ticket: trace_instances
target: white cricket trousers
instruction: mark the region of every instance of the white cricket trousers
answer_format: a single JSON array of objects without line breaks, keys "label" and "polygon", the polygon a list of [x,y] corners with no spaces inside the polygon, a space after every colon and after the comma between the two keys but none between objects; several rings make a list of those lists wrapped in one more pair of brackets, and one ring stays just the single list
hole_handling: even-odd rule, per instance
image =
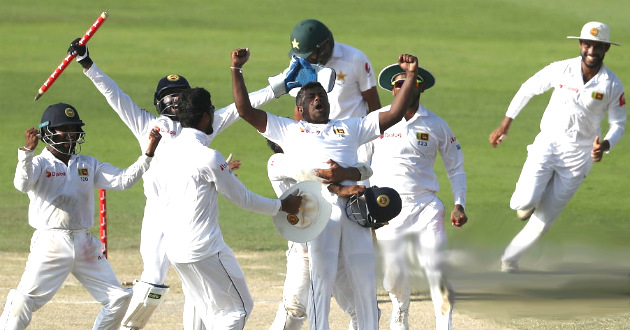
[{"label": "white cricket trousers", "polygon": [[70,231],[66,230],[36,230],[31,241],[30,251],[24,273],[16,290],[11,290],[0,321],[0,329],[12,330],[25,329],[31,321],[33,313],[52,299],[70,273],[74,276],[102,306],[93,326],[93,330],[111,330],[118,329],[131,298],[131,291],[121,286],[109,262],[101,253],[101,242],[87,230]]},{"label": "white cricket trousers", "polygon": [[311,330],[329,330],[330,301],[337,281],[346,281],[336,284],[347,288],[353,295],[347,299],[353,300],[356,313],[357,326],[359,330],[371,330],[378,329],[378,310],[376,292],[376,264],[371,229],[363,227],[348,219],[345,213],[345,206],[346,198],[337,198],[332,205],[331,219],[321,234],[308,244],[311,280],[309,312],[308,317]]},{"label": "white cricket trousers", "polygon": [[447,240],[444,226],[445,214],[445,209],[441,200],[434,193],[425,193],[420,195],[408,196],[402,196],[402,208],[400,214],[386,225],[375,231],[382,260],[384,274],[383,285],[390,295],[394,310],[409,311],[411,292],[409,282],[410,274],[416,270],[412,269],[409,251],[410,246],[426,275],[434,308],[437,330],[451,329],[452,325],[452,295],[445,290],[450,290],[447,282],[442,272],[442,265],[443,259],[442,252]]},{"label": "white cricket trousers", "polygon": [[233,330],[242,330],[253,308],[253,300],[248,289],[243,272],[230,248],[226,246],[223,250],[202,260],[190,263],[183,263],[171,262],[181,280],[185,298],[192,301],[195,309],[207,329],[218,330],[228,329]]},{"label": "white cricket trousers", "polygon": [[591,147],[579,149],[571,146],[564,146],[553,143],[545,143],[541,137],[537,137],[534,143],[528,146],[528,154],[509,205],[513,210],[536,208],[533,214],[525,226],[510,243],[503,254],[502,261],[517,261],[540,237],[546,233],[564,208],[574,195],[592,168],[593,161],[590,155]]},{"label": "white cricket trousers", "polygon": [[[164,239],[163,227],[157,222],[160,217],[160,207],[147,198],[141,230],[140,252],[143,263],[143,270],[139,280],[154,285],[165,285],[169,269],[171,264],[166,254]],[[192,303],[185,299],[183,316],[184,318],[184,330],[205,330],[202,322]]]}]

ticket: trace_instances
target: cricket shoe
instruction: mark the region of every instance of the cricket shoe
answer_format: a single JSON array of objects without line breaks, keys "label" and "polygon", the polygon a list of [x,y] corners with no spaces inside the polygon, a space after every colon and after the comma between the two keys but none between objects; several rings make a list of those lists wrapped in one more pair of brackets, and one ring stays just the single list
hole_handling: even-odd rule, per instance
[{"label": "cricket shoe", "polygon": [[521,220],[524,221],[528,220],[534,212],[535,211],[535,207],[532,207],[532,208],[524,210],[516,210],[517,217]]},{"label": "cricket shoe", "polygon": [[514,273],[518,273],[519,271],[518,263],[515,261],[502,261],[501,268],[501,272],[513,274]]}]

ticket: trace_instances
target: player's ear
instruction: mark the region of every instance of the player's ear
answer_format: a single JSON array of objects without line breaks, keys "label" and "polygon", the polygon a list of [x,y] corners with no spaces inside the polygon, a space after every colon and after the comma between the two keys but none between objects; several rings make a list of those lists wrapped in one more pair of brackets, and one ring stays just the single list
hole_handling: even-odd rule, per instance
[{"label": "player's ear", "polygon": [[303,112],[303,107],[302,106],[298,106],[298,111],[301,115]]}]

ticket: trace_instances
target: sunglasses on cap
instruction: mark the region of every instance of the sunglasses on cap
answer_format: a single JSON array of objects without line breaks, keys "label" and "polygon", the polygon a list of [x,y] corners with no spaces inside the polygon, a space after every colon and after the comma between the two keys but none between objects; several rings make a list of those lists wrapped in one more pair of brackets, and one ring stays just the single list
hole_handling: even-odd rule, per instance
[{"label": "sunglasses on cap", "polygon": [[[401,88],[403,85],[405,81],[405,79],[401,79],[394,81],[391,83],[394,88]],[[416,86],[419,86],[423,81],[422,79],[416,78]]]}]

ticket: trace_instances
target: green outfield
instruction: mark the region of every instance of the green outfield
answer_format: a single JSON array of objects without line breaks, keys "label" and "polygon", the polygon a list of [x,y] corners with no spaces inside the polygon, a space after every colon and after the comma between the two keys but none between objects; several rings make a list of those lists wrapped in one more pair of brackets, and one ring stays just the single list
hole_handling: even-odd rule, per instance
[{"label": "green outfield", "polygon": [[[2,102],[0,172],[0,252],[13,267],[6,271],[0,304],[4,302],[8,288],[16,286],[33,230],[27,223],[28,198],[13,187],[17,148],[24,144],[24,130],[38,124],[45,106],[59,102],[73,103],[82,116],[87,134],[83,152],[123,168],[131,164],[140,153],[136,140],[74,62],[40,100],[33,101],[39,87],[61,61],[71,40],[82,35],[103,10],[109,12],[109,18],[88,45],[92,59],[140,105],[153,113],[153,93],[158,79],[174,72],[185,76],[194,85],[209,89],[218,108],[231,103],[230,50],[249,46],[252,55],[244,70],[250,92],[267,85],[267,77],[282,71],[288,63],[289,35],[293,26],[302,19],[317,18],[330,27],[337,41],[358,47],[370,57],[375,72],[394,62],[400,53],[412,53],[437,77],[437,85],[422,96],[422,102],[449,123],[463,147],[468,181],[467,213],[470,221],[460,230],[448,225],[449,249],[456,251],[451,260],[466,271],[454,273],[455,288],[460,292],[460,312],[492,318],[502,306],[505,314],[521,320],[499,322],[508,328],[534,328],[527,319],[547,329],[559,324],[559,328],[607,328],[605,320],[569,322],[574,316],[549,312],[558,300],[567,301],[574,315],[588,315],[600,299],[620,296],[598,307],[603,313],[627,310],[629,290],[626,279],[630,249],[630,198],[626,188],[630,185],[630,138],[627,133],[617,147],[598,163],[549,233],[523,258],[522,268],[561,271],[567,269],[569,279],[548,277],[558,273],[533,273],[521,278],[505,278],[496,273],[502,250],[523,225],[507,206],[526,154],[526,146],[533,141],[549,94],[534,98],[513,123],[509,138],[496,150],[488,144],[488,135],[500,122],[511,99],[523,81],[550,62],[579,55],[577,41],[564,39],[568,35],[578,35],[583,23],[594,20],[605,22],[611,27],[611,39],[623,47],[612,46],[604,62],[630,87],[630,2],[623,0],[596,2],[582,0],[392,1],[246,1],[94,1],[74,2],[31,0],[0,3],[0,98]],[[286,242],[275,230],[270,218],[241,210],[221,198],[220,222],[226,241],[240,255],[282,255]],[[262,137],[242,121],[218,136],[211,146],[226,155],[232,153],[244,163],[237,176],[252,190],[268,197],[274,196],[266,174],[266,162],[271,153]],[[108,193],[109,249],[127,260],[137,255],[144,202],[141,184],[129,191]],[[289,116],[294,99],[287,95],[263,107],[266,111]],[[435,166],[443,189],[439,194],[447,206],[453,201],[440,159]],[[131,279],[140,267],[140,258],[134,266],[125,261],[121,280]],[[283,277],[275,274],[270,284],[252,284],[253,292],[265,285],[281,285]],[[269,258],[280,275],[284,269],[282,258]],[[379,89],[383,105],[391,103],[392,96]],[[249,281],[257,280],[256,271],[245,266]],[[260,315],[273,315],[274,301]],[[590,277],[591,270],[604,270],[606,275]],[[623,317],[606,318],[619,320],[615,327],[624,326]],[[179,327],[179,315],[171,320]],[[527,297],[524,303],[513,297]],[[254,321],[267,325],[268,319]],[[270,277],[269,270],[259,276]],[[458,314],[454,322],[463,322]],[[270,296],[280,298],[279,291]]]},{"label": "green outfield", "polygon": [[[38,124],[46,105],[64,101],[76,107],[85,123],[86,141],[82,152],[124,168],[140,155],[139,144],[74,62],[40,100],[33,101],[38,89],[63,58],[70,42],[83,34],[103,10],[110,16],[88,45],[92,59],[141,106],[154,113],[152,102],[156,83],[164,74],[183,74],[193,85],[208,88],[218,109],[231,103],[230,50],[249,46],[252,56],[243,71],[250,91],[267,86],[267,77],[282,71],[288,65],[289,37],[292,27],[302,19],[317,18],[330,27],[336,41],[353,45],[368,54],[376,74],[403,53],[417,54],[421,65],[436,75],[437,85],[422,96],[421,101],[450,124],[463,148],[468,181],[467,212],[470,222],[460,230],[448,225],[449,248],[471,252],[484,251],[484,260],[496,267],[502,250],[523,225],[509,208],[509,200],[526,155],[526,146],[533,141],[550,93],[534,98],[512,125],[509,138],[496,150],[488,142],[488,134],[499,124],[514,93],[526,79],[550,62],[580,55],[577,41],[564,38],[568,35],[578,35],[583,24],[595,20],[609,24],[612,39],[623,47],[612,46],[604,61],[620,78],[628,90],[630,84],[630,2],[624,0],[597,2],[581,0],[391,1],[373,0],[309,1],[272,0],[192,1],[63,1],[25,0],[0,3],[0,99],[2,103],[0,171],[0,252],[27,252],[33,230],[27,223],[28,198],[13,187],[17,148],[24,144],[24,130]],[[551,230],[522,262],[544,262],[546,254],[576,247],[576,251],[614,251],[619,258],[612,262],[627,272],[630,253],[630,195],[630,134],[626,134],[616,148],[598,163]],[[241,120],[216,138],[212,146],[226,156],[231,152],[244,163],[237,176],[253,191],[268,197],[274,196],[266,174],[266,162],[271,153],[262,137]],[[220,202],[220,222],[226,241],[237,252],[283,251],[287,243],[274,229],[271,218],[240,210],[223,198]],[[129,191],[108,193],[109,249],[118,251],[138,250],[144,199],[141,184]],[[275,114],[290,115],[294,99],[286,95],[262,108]],[[452,195],[440,159],[435,163],[442,189],[439,194],[446,205],[452,205]],[[382,105],[390,104],[392,96],[379,88]],[[601,258],[597,253],[583,261]]]},{"label": "green outfield", "polygon": [[[605,62],[630,87],[630,25],[627,20],[630,4],[626,1],[608,1],[606,5],[583,1],[340,1],[299,2],[295,1],[189,1],[179,4],[162,1],[116,1],[70,4],[53,1],[31,1],[2,3],[0,14],[0,30],[3,36],[0,66],[3,107],[1,157],[1,203],[0,251],[26,251],[31,230],[26,221],[27,198],[12,187],[16,149],[23,144],[24,129],[37,124],[46,105],[62,101],[75,105],[86,123],[87,141],[82,151],[124,168],[140,153],[136,141],[74,62],[40,100],[33,101],[36,91],[64,56],[70,40],[82,35],[103,10],[111,15],[89,44],[93,60],[144,108],[153,112],[152,95],[158,78],[175,72],[186,76],[192,85],[207,87],[219,108],[232,102],[228,52],[235,47],[250,47],[252,56],[244,71],[250,90],[266,86],[266,78],[286,68],[290,29],[301,19],[318,18],[329,26],[337,40],[361,48],[370,58],[377,73],[404,51],[418,56],[422,65],[437,76],[437,86],[422,96],[423,103],[448,121],[464,148],[468,178],[467,212],[471,222],[461,230],[447,228],[452,247],[480,246],[490,248],[503,246],[521,227],[507,204],[525,156],[525,146],[532,141],[549,94],[534,99],[516,120],[508,140],[494,151],[487,142],[488,133],[498,125],[513,94],[524,80],[548,63],[578,55],[577,41],[566,40],[565,35],[576,35],[587,20],[601,20],[611,26],[611,38],[624,46],[611,48]],[[596,166],[544,241],[617,247],[630,251],[629,199],[626,188],[630,183],[628,156],[630,145],[627,134],[615,150]],[[252,190],[267,196],[274,196],[266,177],[266,160],[270,153],[260,135],[241,121],[216,138],[213,147],[225,154],[233,153],[244,163],[238,177]],[[276,234],[269,218],[236,209],[229,202],[221,201],[221,224],[227,240],[235,249],[283,249],[283,239]],[[108,194],[111,249],[137,248],[143,203],[141,185],[129,191]],[[293,98],[286,96],[263,107],[276,114],[289,114]],[[440,195],[447,205],[453,200],[439,159],[436,166],[443,186]],[[382,104],[391,103],[391,95],[380,89]]]}]

